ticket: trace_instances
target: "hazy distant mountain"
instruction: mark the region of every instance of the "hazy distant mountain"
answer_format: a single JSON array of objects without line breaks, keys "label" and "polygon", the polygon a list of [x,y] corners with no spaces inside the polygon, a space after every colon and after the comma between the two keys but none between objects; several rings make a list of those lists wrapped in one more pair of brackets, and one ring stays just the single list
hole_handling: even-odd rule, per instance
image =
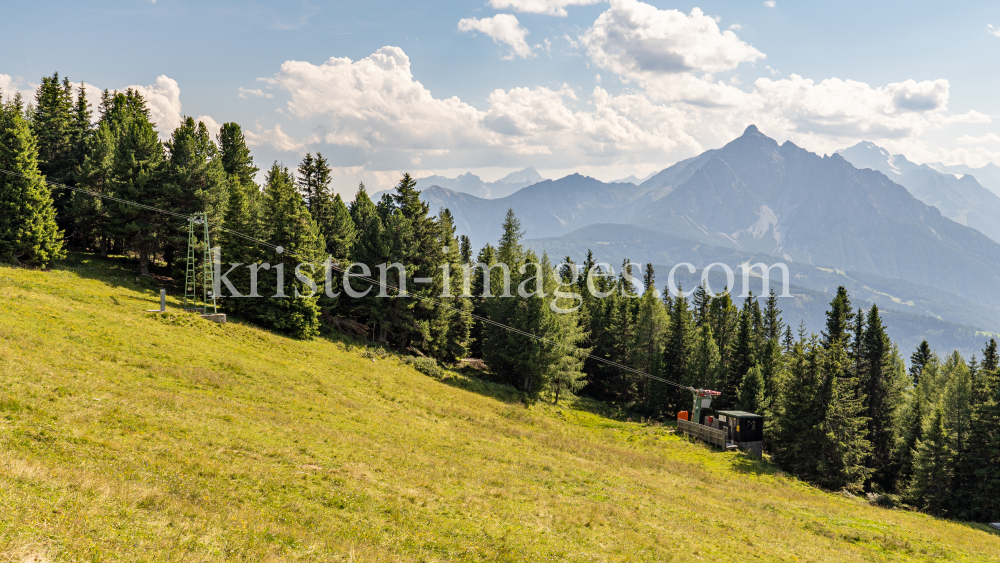
[{"label": "hazy distant mountain", "polygon": [[952,165],[948,166],[940,163],[929,163],[928,166],[940,172],[959,175],[970,174],[974,176],[982,186],[988,189],[998,196],[1000,196],[1000,167],[993,163],[989,163],[980,168],[974,168],[964,165]]},{"label": "hazy distant mountain", "polygon": [[[795,298],[778,300],[786,321],[797,327],[800,320],[805,321],[807,331],[818,332],[824,329],[825,312],[838,286],[845,285],[855,306],[867,307],[872,303],[878,303],[893,339],[904,350],[909,350],[926,338],[943,350],[961,349],[966,356],[982,348],[982,338],[976,330],[1000,331],[1000,319],[990,310],[977,303],[927,287],[851,271],[840,271],[802,263],[787,262],[790,273],[790,292]],[[674,282],[689,289],[699,284],[704,267],[717,261],[726,264],[735,270],[734,284],[730,289],[735,296],[743,293],[742,278],[737,266],[745,261],[775,263],[774,257],[700,243],[653,230],[622,224],[598,224],[582,228],[559,237],[526,240],[524,244],[540,254],[545,250],[554,261],[569,256],[579,263],[590,249],[596,261],[609,263],[617,273],[625,257],[641,267],[648,261],[654,265],[658,289],[665,288],[671,267],[686,261],[698,269],[692,276],[684,267],[676,269]],[[709,279],[712,289],[719,292],[728,282],[721,268],[715,267]],[[782,292],[780,273],[775,269],[769,285],[778,295]],[[759,275],[751,279],[751,290],[758,295],[762,294]]]},{"label": "hazy distant mountain", "polygon": [[525,169],[513,172],[494,182],[485,182],[479,177],[470,172],[453,178],[448,178],[436,175],[417,179],[419,189],[424,189],[436,186],[486,199],[493,199],[505,197],[522,188],[545,180],[532,166]]},{"label": "hazy distant mountain", "polygon": [[789,142],[779,145],[750,125],[742,135],[725,146],[670,166],[641,184],[610,184],[575,174],[558,180],[537,183],[506,198],[487,200],[438,188],[423,192],[435,210],[448,206],[456,217],[459,234],[469,234],[477,248],[499,237],[501,219],[509,206],[522,221],[527,238],[556,237],[595,223],[627,223],[700,243],[781,257],[785,261],[874,275],[946,291],[994,309],[1000,304],[1000,245],[980,232],[944,217],[939,210],[920,201],[884,174],[870,169],[858,170],[840,155],[818,156]]},{"label": "hazy distant mountain", "polygon": [[639,185],[653,176],[658,172],[654,171],[642,178],[636,177],[635,175],[631,175],[625,178],[614,180],[609,183],[631,183],[637,185]]},{"label": "hazy distant mountain", "polygon": [[959,223],[978,230],[995,241],[1000,242],[1000,197],[982,186],[973,175],[967,174],[957,177],[951,173],[940,172],[929,166],[915,164],[902,155],[891,155],[885,150],[870,142],[863,142],[836,152],[858,168],[869,168],[881,172],[895,182],[907,188],[914,197],[939,209],[943,215]]},{"label": "hazy distant mountain", "polygon": [[485,199],[437,187],[426,189],[422,192],[423,199],[430,204],[432,213],[436,213],[443,207],[449,208],[455,217],[458,234],[468,234],[477,248],[488,242],[493,243],[499,238],[503,219],[508,209],[512,208],[520,220],[527,237],[545,237],[558,236],[583,226],[598,223],[618,221],[621,209],[643,191],[633,184],[608,184],[589,177],[574,174],[558,180],[546,180],[521,189],[512,195],[498,199]]}]

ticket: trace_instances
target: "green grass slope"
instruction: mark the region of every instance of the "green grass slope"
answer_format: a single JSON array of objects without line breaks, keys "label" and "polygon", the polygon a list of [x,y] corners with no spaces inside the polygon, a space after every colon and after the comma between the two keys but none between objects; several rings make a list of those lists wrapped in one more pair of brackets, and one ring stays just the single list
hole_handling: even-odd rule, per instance
[{"label": "green grass slope", "polygon": [[79,254],[48,273],[0,267],[0,561],[674,561],[1000,561],[1000,537],[982,526],[953,523],[910,512],[881,510],[858,499],[822,492],[739,454],[716,452],[674,436],[669,427],[610,420],[583,409],[536,404],[527,408],[504,389],[456,374],[435,380],[390,356],[373,358],[362,348],[330,340],[296,341],[235,322],[221,327],[191,315],[144,313],[156,305],[156,293],[121,264]]}]

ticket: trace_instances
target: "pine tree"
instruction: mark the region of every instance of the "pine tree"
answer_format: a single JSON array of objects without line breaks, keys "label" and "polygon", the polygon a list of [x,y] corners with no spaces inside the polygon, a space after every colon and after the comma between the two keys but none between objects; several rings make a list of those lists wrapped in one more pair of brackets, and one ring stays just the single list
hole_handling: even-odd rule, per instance
[{"label": "pine tree", "polygon": [[899,417],[896,425],[898,429],[896,442],[893,449],[894,468],[893,472],[897,482],[897,486],[908,486],[912,478],[913,460],[914,453],[918,442],[923,439],[923,424],[930,414],[930,408],[923,386],[917,386],[910,390],[899,412]]},{"label": "pine tree", "polygon": [[[317,304],[318,294],[298,279],[297,273],[313,281],[322,275],[320,268],[323,258],[323,249],[318,230],[296,189],[295,179],[287,168],[275,163],[268,172],[260,208],[261,215],[268,220],[262,223],[258,237],[281,247],[283,252],[261,247],[256,252],[256,265],[262,267],[258,272],[258,297],[251,297],[247,287],[239,311],[253,320],[266,326],[302,339],[312,338],[319,333],[319,309]],[[303,267],[296,271],[298,264],[311,264],[313,268]]]},{"label": "pine tree", "polygon": [[[694,343],[694,328],[692,316],[687,299],[683,294],[683,290],[679,287],[677,295],[672,299],[673,308],[670,312],[670,322],[664,349],[662,378],[686,386],[693,384],[690,362]],[[682,390],[671,390],[666,395],[666,400],[664,412],[670,414],[687,405],[691,395],[686,391]]]},{"label": "pine tree", "polygon": [[[953,483],[949,483],[951,491],[966,491],[975,479],[974,468],[978,461],[972,458],[969,439],[973,428],[973,416],[974,406],[971,374],[963,359],[957,351],[952,354],[951,362],[955,367],[949,377],[939,404],[944,412],[944,422],[947,433],[948,447],[952,455],[949,471],[953,478]],[[952,495],[948,508],[951,514],[969,514],[975,501],[966,496]]]},{"label": "pine tree", "polygon": [[912,481],[909,487],[908,493],[909,501],[919,508],[933,515],[940,516],[944,515],[951,499],[951,453],[946,429],[943,409],[939,406],[935,408],[923,431],[924,439],[917,442]]},{"label": "pine tree", "polygon": [[[107,117],[116,140],[110,183],[113,195],[124,200],[159,207],[172,203],[166,192],[164,184],[164,153],[153,124],[149,120],[149,112],[144,100],[138,92],[130,89],[123,93],[115,94]],[[141,276],[149,276],[150,265],[162,248],[162,235],[184,223],[155,211],[123,203],[108,204],[109,228],[112,235],[124,241],[125,249],[136,254],[139,261],[139,271]]]},{"label": "pine tree", "polygon": [[816,482],[821,486],[831,489],[845,489],[859,491],[871,474],[865,463],[872,453],[872,446],[867,438],[864,396],[858,396],[859,385],[849,368],[849,358],[838,340],[826,352],[825,382],[821,396],[821,404],[825,412],[824,427],[826,431],[820,473]]},{"label": "pine tree", "polygon": [[746,412],[754,413],[758,413],[762,412],[762,405],[764,401],[764,385],[760,365],[755,365],[749,369],[742,379],[739,390],[739,396],[737,408]]},{"label": "pine tree", "polygon": [[[526,345],[504,329],[493,325],[488,324],[483,326],[483,337],[482,352],[484,361],[488,364],[499,382],[519,387],[522,381],[518,372],[525,357],[524,350],[518,350],[517,346]],[[515,288],[521,281],[519,271],[525,260],[525,253],[521,241],[523,234],[520,221],[509,208],[502,226],[503,230],[496,252],[496,262],[507,266],[510,273],[510,285]],[[498,267],[490,272],[490,294],[483,297],[484,311],[488,318],[503,325],[514,326],[518,313],[518,299],[502,297],[505,283],[503,271]]]},{"label": "pine tree", "polygon": [[[227,210],[230,190],[217,148],[204,124],[187,117],[173,133],[170,140],[165,145],[167,158],[164,169],[162,198],[164,203],[163,208],[187,215],[197,212],[206,213],[213,236],[219,234],[217,228],[223,221]],[[173,228],[158,234],[159,246],[167,252],[167,262],[173,266],[175,280],[184,275],[185,264],[178,263],[177,258],[185,251],[188,243],[188,229],[186,224],[169,224]],[[199,240],[196,254],[200,255],[203,241]]]},{"label": "pine tree", "polygon": [[931,358],[932,352],[926,339],[921,342],[916,351],[910,356],[911,365],[909,372],[912,378],[914,385],[918,385],[920,377],[924,367]]},{"label": "pine tree", "polygon": [[[656,295],[656,291],[646,291],[639,300],[635,321],[632,361],[632,367],[646,373],[652,374],[660,372],[664,346],[669,324],[669,316],[662,302]],[[650,383],[648,379],[641,377],[636,380],[637,388],[637,400],[646,402],[647,411],[656,412],[650,394]],[[713,369],[718,369],[718,351],[715,350]]]},{"label": "pine tree", "polygon": [[[971,478],[965,481],[964,493],[969,501],[967,512],[963,517],[974,520],[993,522],[1000,521],[1000,474],[995,470],[1000,464],[1000,377],[995,370],[984,370],[981,366],[980,371],[984,371],[983,394],[984,400],[973,404],[972,425],[974,429],[969,435],[967,465],[971,465]],[[991,339],[990,347],[995,346]]]},{"label": "pine tree", "polygon": [[782,343],[783,351],[786,354],[790,354],[794,346],[795,341],[793,337],[790,325],[786,325],[784,336]]},{"label": "pine tree", "polygon": [[[108,120],[102,120],[95,131],[90,134],[86,142],[85,157],[76,175],[77,185],[89,191],[104,195],[113,195],[113,172],[117,142],[117,135]],[[110,220],[110,210],[105,200],[88,194],[80,193],[73,193],[70,213],[73,219],[74,230],[81,245],[95,248],[103,256],[107,256],[111,241]]]},{"label": "pine tree", "polygon": [[223,124],[217,137],[223,168],[227,175],[236,175],[241,185],[245,186],[256,185],[255,176],[259,169],[254,166],[253,160],[241,129],[238,124],[230,122]]},{"label": "pine tree", "polygon": [[87,142],[93,130],[91,120],[92,116],[91,105],[86,98],[86,90],[85,86],[82,82],[77,90],[76,99],[73,114],[71,132],[71,142],[73,149],[73,162],[74,172],[84,161],[87,154]]},{"label": "pine tree", "polygon": [[751,291],[739,315],[731,375],[732,379],[723,392],[737,389],[745,374],[758,363],[757,335],[754,330],[754,307],[755,299]]},{"label": "pine tree", "polygon": [[447,293],[453,297],[439,297],[443,302],[434,318],[431,329],[433,349],[428,348],[432,356],[453,362],[467,357],[470,348],[473,323],[472,317],[473,305],[471,298],[461,296],[463,282],[461,274],[462,261],[458,241],[455,236],[454,220],[450,211],[446,208],[439,213],[440,233],[439,246],[444,249],[444,259],[451,273],[448,280]]},{"label": "pine tree", "polygon": [[652,264],[648,262],[645,266],[643,281],[644,292],[653,292],[655,289],[655,272]]},{"label": "pine tree", "polygon": [[16,102],[0,103],[0,169],[11,171],[20,176],[0,175],[0,262],[11,262],[44,267],[65,256],[62,243],[62,235],[56,223],[56,214],[50,192],[39,170],[37,143]]},{"label": "pine tree", "polygon": [[[44,77],[36,93],[35,102],[30,121],[30,127],[37,141],[38,168],[48,181],[58,184],[72,184],[74,174],[79,163],[77,159],[77,147],[74,143],[74,114],[72,86],[65,77],[61,83],[57,72],[50,77]],[[64,230],[70,226],[68,210],[71,199],[71,192],[62,188],[53,188],[52,193],[59,227]]]},{"label": "pine tree", "polygon": [[701,326],[709,320],[709,307],[711,300],[706,289],[704,283],[696,288],[692,297],[693,307],[693,318],[696,325]]},{"label": "pine tree", "polygon": [[470,238],[466,235],[460,235],[460,256],[463,264],[471,263],[472,255],[472,246]]},{"label": "pine tree", "polygon": [[773,289],[771,289],[765,304],[765,308],[763,314],[763,329],[765,339],[769,340],[778,341],[781,337],[783,332],[784,326],[781,316],[781,311],[778,307],[777,297]]},{"label": "pine tree", "polygon": [[877,305],[872,305],[867,317],[860,354],[863,358],[863,372],[857,374],[861,391],[865,398],[864,404],[868,421],[868,438],[872,445],[872,457],[868,462],[868,466],[872,471],[872,479],[885,490],[892,490],[894,481],[890,471],[892,445],[895,441],[893,418],[899,403],[891,370],[891,346],[880,317]]},{"label": "pine tree", "polygon": [[854,319],[854,315],[850,301],[846,290],[843,286],[839,286],[835,297],[832,301],[830,310],[826,312],[827,321],[826,324],[826,330],[822,332],[824,347],[830,348],[834,341],[842,341],[845,345],[851,331],[851,324]]}]

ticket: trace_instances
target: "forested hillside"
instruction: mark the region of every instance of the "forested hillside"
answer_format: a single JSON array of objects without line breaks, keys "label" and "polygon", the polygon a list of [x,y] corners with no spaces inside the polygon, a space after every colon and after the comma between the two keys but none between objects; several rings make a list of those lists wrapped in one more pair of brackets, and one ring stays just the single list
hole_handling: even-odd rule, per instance
[{"label": "forested hillside", "polygon": [[340,336],[301,341],[242,323],[219,325],[174,310],[180,303],[171,296],[166,316],[142,312],[157,306],[159,281],[135,277],[135,260],[72,253],[48,272],[0,266],[0,557],[4,561],[77,561],[81,560],[262,561],[661,561],[675,559],[799,561],[990,561],[1000,558],[1000,538],[985,526],[954,523],[917,513],[874,507],[863,497],[821,492],[768,463],[686,442],[665,426],[609,417],[598,402],[579,400],[525,404],[516,390],[447,370],[432,378],[415,370],[406,356]]},{"label": "forested hillside", "polygon": [[[33,105],[15,97],[3,103],[0,204],[6,210],[0,242],[3,261],[31,268],[58,268],[68,247],[102,256],[124,256],[140,281],[156,276],[176,292],[185,271],[191,213],[205,213],[213,245],[222,247],[220,270],[227,280],[214,295],[222,310],[236,319],[307,343],[339,334],[419,358],[426,372],[469,363],[482,367],[481,377],[528,402],[594,399],[626,417],[667,424],[691,405],[691,389],[709,388],[723,393],[715,405],[761,413],[766,419],[764,450],[783,471],[826,489],[866,495],[888,507],[910,507],[961,520],[1000,520],[1000,478],[990,469],[1000,463],[1000,381],[995,340],[983,337],[979,354],[965,359],[931,340],[904,351],[892,342],[878,305],[858,308],[844,286],[831,293],[822,332],[814,335],[787,322],[776,294],[740,297],[699,287],[686,294],[669,290],[653,265],[624,262],[616,274],[597,266],[593,255],[551,256],[527,248],[520,219],[509,207],[501,220],[498,239],[475,250],[468,237],[456,236],[455,219],[447,207],[432,215],[414,180],[406,173],[394,190],[373,203],[362,184],[350,205],[331,192],[331,170],[323,154],[306,154],[295,171],[277,162],[268,167],[263,186],[255,184],[256,167],[239,124],[225,123],[214,139],[205,125],[188,118],[162,143],[157,137],[141,94],[105,92],[94,127],[84,97],[55,75],[43,81]],[[795,160],[839,169],[850,166],[783,145],[780,150],[750,130],[743,141],[760,150],[747,157]],[[703,182],[728,166],[718,152],[701,168]],[[213,267],[202,260],[205,239],[193,241],[194,271]],[[887,198],[904,188],[874,179]],[[852,171],[858,189],[876,173]],[[406,291],[394,288],[401,269],[409,280]],[[668,197],[698,198],[674,189]],[[474,274],[465,288],[462,269]],[[787,189],[781,181],[764,187]],[[801,217],[794,229],[807,229]]]}]

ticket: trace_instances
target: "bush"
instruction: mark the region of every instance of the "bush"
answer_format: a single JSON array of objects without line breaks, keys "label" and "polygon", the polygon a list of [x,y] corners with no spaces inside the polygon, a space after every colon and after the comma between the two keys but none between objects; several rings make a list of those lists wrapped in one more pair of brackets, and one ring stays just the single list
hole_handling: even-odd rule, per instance
[{"label": "bush", "polygon": [[416,370],[425,375],[436,378],[442,378],[443,372],[434,359],[422,357],[404,357],[404,362],[413,366]]}]

